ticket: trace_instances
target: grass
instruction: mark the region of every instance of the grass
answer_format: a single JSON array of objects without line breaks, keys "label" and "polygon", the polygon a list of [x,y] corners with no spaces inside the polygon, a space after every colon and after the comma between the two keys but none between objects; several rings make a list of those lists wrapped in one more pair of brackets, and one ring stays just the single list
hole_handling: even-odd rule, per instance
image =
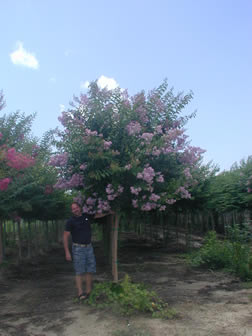
[{"label": "grass", "polygon": [[134,327],[128,326],[127,329],[122,330],[118,330],[114,332],[111,336],[151,336],[151,333],[148,331],[144,330]]},{"label": "grass", "polygon": [[243,282],[241,285],[242,289],[251,289],[252,287],[252,281],[247,281],[249,282]]}]

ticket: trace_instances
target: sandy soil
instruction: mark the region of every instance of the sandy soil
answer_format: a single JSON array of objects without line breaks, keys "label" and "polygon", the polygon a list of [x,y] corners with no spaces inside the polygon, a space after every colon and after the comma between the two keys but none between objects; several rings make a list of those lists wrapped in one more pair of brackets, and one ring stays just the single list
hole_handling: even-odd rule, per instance
[{"label": "sandy soil", "polygon": [[[178,318],[171,320],[163,320],[150,318],[146,315],[141,315],[128,318],[119,316],[107,311],[97,311],[86,305],[74,303],[75,292],[73,271],[70,263],[65,262],[62,248],[58,248],[52,251],[50,256],[42,256],[31,262],[13,266],[7,270],[0,271],[0,336],[112,336],[115,331],[122,330],[121,335],[135,336],[137,330],[141,331],[141,336],[224,336],[252,336],[252,289],[243,289],[243,284],[233,277],[224,273],[189,268],[179,253],[172,250],[168,251],[146,243],[139,246],[137,242],[128,242],[127,246],[121,247],[120,252],[119,276],[122,278],[125,273],[129,273],[133,281],[140,281],[150,285],[156,292],[178,312]],[[97,258],[97,274],[94,281],[102,281],[110,279],[110,270],[105,264],[99,244],[95,247]]]}]

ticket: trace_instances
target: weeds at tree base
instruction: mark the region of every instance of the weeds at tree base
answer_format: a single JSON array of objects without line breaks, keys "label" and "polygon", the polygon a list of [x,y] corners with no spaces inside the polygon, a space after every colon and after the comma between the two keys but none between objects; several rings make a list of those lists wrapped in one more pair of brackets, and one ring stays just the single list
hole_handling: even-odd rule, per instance
[{"label": "weeds at tree base", "polygon": [[150,313],[155,318],[169,319],[177,317],[177,312],[173,309],[169,308],[168,304],[164,303],[157,295],[154,291],[149,290],[142,284],[132,283],[128,275],[125,275],[124,279],[118,283],[106,282],[95,284],[88,300],[85,300],[86,303],[94,307],[103,309],[107,307],[113,311],[128,316],[138,313]]}]

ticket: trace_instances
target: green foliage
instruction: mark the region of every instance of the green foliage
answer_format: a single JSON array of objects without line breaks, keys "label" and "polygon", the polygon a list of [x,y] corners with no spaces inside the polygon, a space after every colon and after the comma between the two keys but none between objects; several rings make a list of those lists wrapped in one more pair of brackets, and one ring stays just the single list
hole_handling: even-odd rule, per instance
[{"label": "green foliage", "polygon": [[220,213],[236,210],[241,211],[245,209],[251,209],[252,203],[252,195],[250,181],[252,181],[252,156],[249,156],[247,160],[242,160],[239,165],[237,163],[233,165],[229,171],[225,171],[218,175],[213,178],[209,187],[207,195],[207,201],[206,205],[209,209],[213,209]]},{"label": "green foliage", "polygon": [[152,317],[165,318],[173,318],[177,313],[173,310],[169,309],[167,305],[158,298],[157,294],[153,291],[149,291],[144,285],[140,284],[132,283],[128,275],[126,275],[122,281],[118,283],[106,282],[95,284],[87,303],[98,308],[103,308],[107,306],[110,306],[118,311],[124,315],[131,315],[138,312],[147,312],[152,313]]},{"label": "green foliage", "polygon": [[248,227],[244,224],[242,228],[236,224],[227,228],[227,237],[223,240],[218,239],[215,231],[212,231],[207,234],[203,247],[197,252],[190,255],[189,260],[190,264],[194,266],[206,266],[212,269],[226,269],[240,277],[243,280],[252,280],[252,254],[249,247],[250,233],[247,229]]},{"label": "green foliage", "polygon": [[218,240],[215,231],[210,231],[207,235],[203,246],[200,250],[190,256],[190,261],[193,266],[197,266],[204,265],[212,269],[218,269],[225,268],[227,265],[229,261],[229,249],[227,249],[227,245],[222,241]]}]

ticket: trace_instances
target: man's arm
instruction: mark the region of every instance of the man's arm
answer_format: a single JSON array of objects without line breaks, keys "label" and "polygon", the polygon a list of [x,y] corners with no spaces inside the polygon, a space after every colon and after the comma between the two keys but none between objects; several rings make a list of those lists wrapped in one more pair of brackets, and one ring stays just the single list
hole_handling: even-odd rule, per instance
[{"label": "man's arm", "polygon": [[68,231],[64,231],[63,236],[63,241],[65,253],[66,260],[68,261],[72,261],[72,258],[70,253],[68,244],[69,238],[71,233]]},{"label": "man's arm", "polygon": [[100,214],[96,213],[94,216],[95,220],[97,218],[102,218],[102,217],[115,214],[115,212],[113,211],[108,212],[110,213],[104,213],[106,214],[102,213]]}]

